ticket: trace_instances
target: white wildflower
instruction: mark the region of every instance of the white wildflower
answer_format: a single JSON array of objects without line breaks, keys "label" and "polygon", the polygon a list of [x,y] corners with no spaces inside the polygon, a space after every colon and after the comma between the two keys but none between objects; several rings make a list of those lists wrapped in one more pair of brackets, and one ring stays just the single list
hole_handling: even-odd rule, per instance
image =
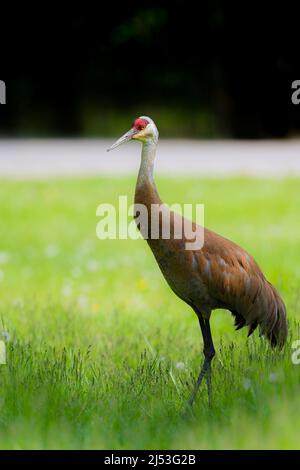
[{"label": "white wildflower", "polygon": [[249,390],[252,386],[252,381],[248,378],[244,378],[243,382],[243,386],[245,390]]},{"label": "white wildflower", "polygon": [[79,296],[77,300],[77,303],[80,308],[85,309],[88,305],[88,298],[85,296]]},{"label": "white wildflower", "polygon": [[181,370],[185,369],[185,364],[182,362],[177,362],[175,366],[177,370],[178,369]]},{"label": "white wildflower", "polygon": [[99,267],[99,262],[96,260],[89,260],[87,263],[87,270],[91,272],[95,272],[98,271]]},{"label": "white wildflower", "polygon": [[78,267],[74,267],[72,271],[72,275],[75,279],[76,278],[80,277],[82,273],[81,268],[77,266]]},{"label": "white wildflower", "polygon": [[5,331],[3,331],[2,334],[2,336],[6,342],[9,342],[11,337],[9,332]]},{"label": "white wildflower", "polygon": [[59,252],[59,249],[57,245],[53,244],[49,244],[45,249],[45,256],[49,258],[53,258],[57,256]]},{"label": "white wildflower", "polygon": [[272,373],[269,374],[269,382],[274,383],[278,382],[279,378],[279,374],[277,373],[272,372]]},{"label": "white wildflower", "polygon": [[0,264],[4,264],[8,262],[9,258],[9,253],[3,251],[1,252],[0,253]]},{"label": "white wildflower", "polygon": [[63,285],[62,291],[62,295],[66,297],[70,296],[72,293],[72,289],[71,285],[65,285],[64,287]]}]

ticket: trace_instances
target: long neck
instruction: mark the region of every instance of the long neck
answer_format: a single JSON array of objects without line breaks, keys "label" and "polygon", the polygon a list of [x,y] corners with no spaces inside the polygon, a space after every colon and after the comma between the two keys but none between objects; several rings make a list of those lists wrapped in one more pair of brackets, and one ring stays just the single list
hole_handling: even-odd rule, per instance
[{"label": "long neck", "polygon": [[139,172],[137,182],[137,186],[138,186],[147,182],[154,182],[153,172],[154,170],[154,163],[156,154],[156,150],[157,144],[153,141],[143,143],[141,156],[141,160]]},{"label": "long neck", "polygon": [[144,142],[142,147],[141,162],[136,185],[136,191],[135,202],[144,203],[148,202],[155,203],[159,203],[160,201],[157,190],[155,185],[153,173],[154,169],[154,164],[156,153],[157,141]]}]

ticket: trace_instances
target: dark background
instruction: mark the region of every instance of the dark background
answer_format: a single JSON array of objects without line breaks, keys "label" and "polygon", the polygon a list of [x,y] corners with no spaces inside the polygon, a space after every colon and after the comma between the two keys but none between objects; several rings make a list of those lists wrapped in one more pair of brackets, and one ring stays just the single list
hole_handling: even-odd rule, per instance
[{"label": "dark background", "polygon": [[72,4],[67,8],[55,3],[45,3],[29,10],[28,4],[22,7],[16,4],[8,11],[3,9],[1,21],[1,58],[0,79],[7,83],[7,104],[0,106],[0,132],[2,136],[86,136],[117,135],[127,129],[132,119],[141,114],[151,115],[157,123],[163,137],[207,137],[264,138],[297,135],[300,131],[300,107],[291,103],[291,82],[300,78],[299,43],[300,17],[292,4],[244,3],[236,4],[226,1],[189,2],[185,1],[159,2],[110,2]]}]

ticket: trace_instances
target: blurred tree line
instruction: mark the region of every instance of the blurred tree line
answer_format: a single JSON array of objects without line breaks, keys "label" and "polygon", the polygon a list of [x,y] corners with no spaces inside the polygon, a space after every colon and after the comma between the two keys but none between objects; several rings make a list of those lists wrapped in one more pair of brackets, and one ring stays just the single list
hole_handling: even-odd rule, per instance
[{"label": "blurred tree line", "polygon": [[296,50],[298,39],[297,14],[287,5],[244,3],[236,4],[226,1],[192,2],[175,0],[171,2],[107,2],[75,4],[67,8],[55,3],[41,4],[33,10],[28,10],[28,5],[15,7],[15,11],[3,12],[1,32],[1,60],[0,79],[6,82],[7,104],[0,107],[0,135],[23,136],[115,136],[127,129],[132,119],[141,114],[148,114],[157,121],[162,137],[220,137],[259,138],[295,135],[300,131],[300,108],[291,103],[291,82],[300,78],[299,57]]}]

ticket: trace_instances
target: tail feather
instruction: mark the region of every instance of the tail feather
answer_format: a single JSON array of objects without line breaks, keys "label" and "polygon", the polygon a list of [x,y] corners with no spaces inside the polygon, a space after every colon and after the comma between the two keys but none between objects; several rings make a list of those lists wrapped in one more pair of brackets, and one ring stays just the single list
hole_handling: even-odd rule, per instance
[{"label": "tail feather", "polygon": [[276,347],[282,348],[286,341],[288,332],[288,325],[286,313],[286,308],[284,303],[276,289],[269,283],[268,284],[273,300],[273,308],[269,311],[269,315],[267,315],[266,320],[261,327],[263,334],[267,337],[270,342],[271,346]]},{"label": "tail feather", "polygon": [[245,326],[249,326],[248,337],[253,333],[259,325],[260,331],[260,335],[265,336],[269,341],[272,347],[277,347],[282,348],[286,340],[288,332],[288,327],[285,304],[284,303],[276,289],[267,281],[263,279],[258,292],[248,305],[248,308],[239,308],[239,311],[235,310],[231,310],[231,311],[235,318],[236,331]]},{"label": "tail feather", "polygon": [[249,328],[248,335],[247,335],[248,337],[252,335],[253,331],[254,332],[258,325],[258,322],[256,321],[252,323]]}]

